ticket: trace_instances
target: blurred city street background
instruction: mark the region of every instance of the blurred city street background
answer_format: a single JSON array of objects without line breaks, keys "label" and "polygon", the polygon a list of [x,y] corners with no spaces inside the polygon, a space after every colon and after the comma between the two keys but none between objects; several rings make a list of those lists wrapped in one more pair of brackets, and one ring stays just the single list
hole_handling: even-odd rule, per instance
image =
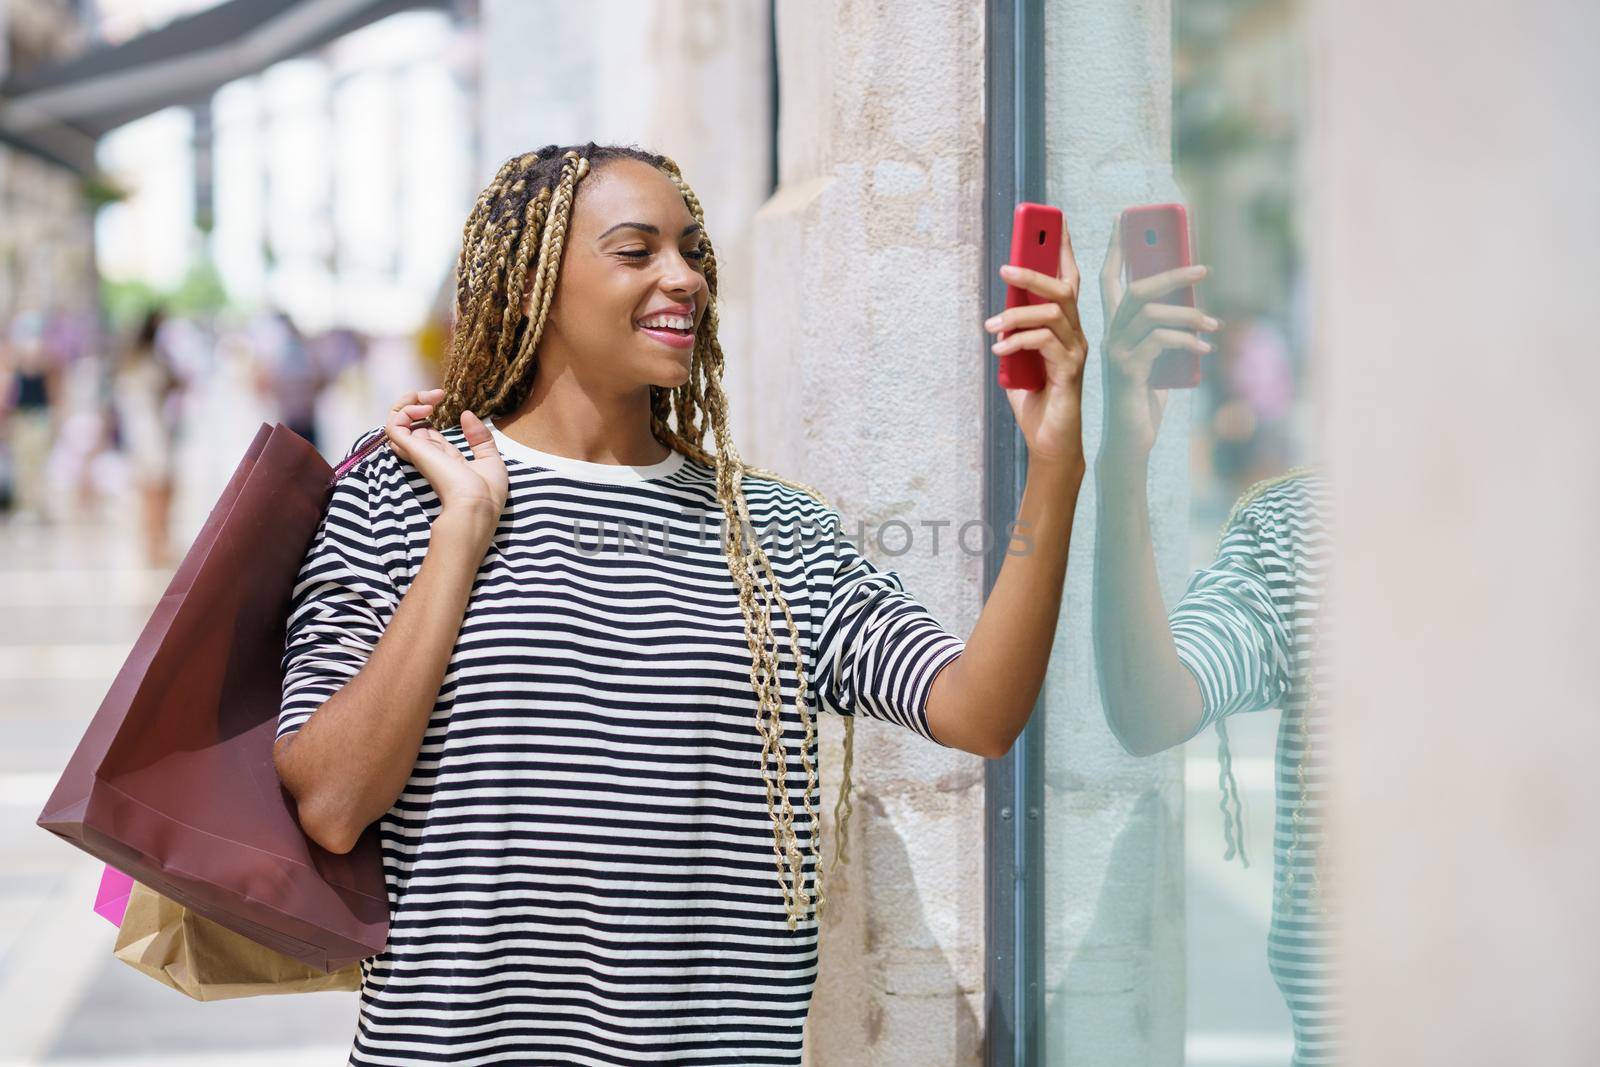
[{"label": "blurred city street background", "polygon": [[[0,758],[0,1064],[61,1063],[204,1065],[330,1065],[343,1063],[354,1028],[355,993],[340,993],[196,1003],[112,958],[115,928],[90,910],[103,865],[33,825],[50,790],[136,636],[171,577],[171,568],[149,566],[132,516],[139,502],[125,487],[94,498],[88,507],[61,489],[50,524],[12,520],[0,535],[0,726],[7,739]],[[178,460],[182,489],[174,501],[174,540],[184,545],[193,537],[256,427],[275,416],[250,390],[247,365],[219,363],[194,385],[181,427]],[[331,391],[321,409],[327,433],[347,440],[371,426],[384,401],[357,386]],[[395,382],[410,380],[420,371],[403,357],[392,369]]]}]

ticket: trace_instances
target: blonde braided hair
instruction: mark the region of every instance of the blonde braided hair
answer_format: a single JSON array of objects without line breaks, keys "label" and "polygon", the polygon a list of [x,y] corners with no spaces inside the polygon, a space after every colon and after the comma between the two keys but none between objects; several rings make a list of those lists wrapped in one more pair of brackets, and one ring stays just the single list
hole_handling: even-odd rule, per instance
[{"label": "blonde braided hair", "polygon": [[[726,519],[724,551],[730,575],[738,588],[751,660],[750,683],[758,698],[757,730],[762,742],[759,765],[772,824],[775,867],[791,931],[812,912],[820,918],[825,903],[820,822],[815,804],[820,782],[813,752],[818,738],[796,626],[767,554],[753,533],[741,479],[746,475],[768,479],[802,492],[828,507],[818,490],[743,462],[730,435],[727,397],[722,386],[724,358],[718,339],[717,266],[700,202],[671,159],[630,146],[598,146],[591,142],[574,148],[552,145],[507,160],[478,198],[465,224],[457,275],[454,329],[442,376],[445,395],[428,420],[435,430],[457,425],[464,409],[488,419],[515,411],[527,397],[537,369],[536,353],[555,291],[578,185],[596,166],[630,158],[653,166],[673,181],[702,232],[702,267],[710,294],[707,309],[697,329],[688,382],[675,388],[650,387],[651,433],[659,442],[715,471],[717,497]],[[772,607],[779,609],[788,628],[788,649],[797,684],[796,705],[804,732],[800,751],[806,781],[801,803],[812,828],[810,851],[816,873],[809,891],[787,780],[778,643],[772,631]],[[844,862],[848,831],[854,718],[846,715],[840,791],[834,814],[837,835],[835,863]],[[703,444],[708,428],[717,451],[708,453]]]}]

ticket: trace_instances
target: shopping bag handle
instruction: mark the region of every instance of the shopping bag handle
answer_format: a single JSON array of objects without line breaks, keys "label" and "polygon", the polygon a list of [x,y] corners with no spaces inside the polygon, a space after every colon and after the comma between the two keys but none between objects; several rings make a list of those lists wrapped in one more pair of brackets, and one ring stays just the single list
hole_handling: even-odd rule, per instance
[{"label": "shopping bag handle", "polygon": [[[368,435],[349,456],[336,467],[327,484],[329,489],[353,470],[372,453],[387,441],[386,427],[381,427]],[[413,421],[411,429],[423,428],[429,424],[424,420]]]}]

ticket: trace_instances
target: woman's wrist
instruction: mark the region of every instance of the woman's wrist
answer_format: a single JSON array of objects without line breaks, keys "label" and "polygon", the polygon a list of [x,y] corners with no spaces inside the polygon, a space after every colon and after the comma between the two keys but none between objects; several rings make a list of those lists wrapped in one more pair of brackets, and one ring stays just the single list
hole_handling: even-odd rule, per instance
[{"label": "woman's wrist", "polygon": [[1029,451],[1027,470],[1029,479],[1037,477],[1056,482],[1075,483],[1081,484],[1086,472],[1086,461],[1081,451],[1067,456],[1041,455]]},{"label": "woman's wrist", "polygon": [[1110,433],[1104,440],[1096,458],[1097,474],[1104,480],[1121,480],[1134,475],[1142,478],[1147,471],[1151,451],[1133,438],[1132,434]]},{"label": "woman's wrist", "polygon": [[498,526],[499,516],[492,507],[486,504],[471,503],[447,505],[442,508],[433,523],[431,538],[436,543],[443,539],[450,542],[462,542],[486,551]]}]

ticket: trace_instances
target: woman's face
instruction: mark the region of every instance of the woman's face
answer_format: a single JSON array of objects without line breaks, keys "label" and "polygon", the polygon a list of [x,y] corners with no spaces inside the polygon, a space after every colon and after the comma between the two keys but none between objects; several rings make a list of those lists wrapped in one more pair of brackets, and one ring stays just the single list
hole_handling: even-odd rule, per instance
[{"label": "woman's face", "polygon": [[[629,391],[649,384],[672,388],[688,381],[695,332],[709,299],[700,250],[703,235],[671,179],[645,162],[626,159],[609,161],[585,177],[578,187],[556,290],[540,345],[540,364],[545,370],[545,353],[570,362],[566,369],[593,386]],[[658,319],[663,314],[682,318]]]}]

